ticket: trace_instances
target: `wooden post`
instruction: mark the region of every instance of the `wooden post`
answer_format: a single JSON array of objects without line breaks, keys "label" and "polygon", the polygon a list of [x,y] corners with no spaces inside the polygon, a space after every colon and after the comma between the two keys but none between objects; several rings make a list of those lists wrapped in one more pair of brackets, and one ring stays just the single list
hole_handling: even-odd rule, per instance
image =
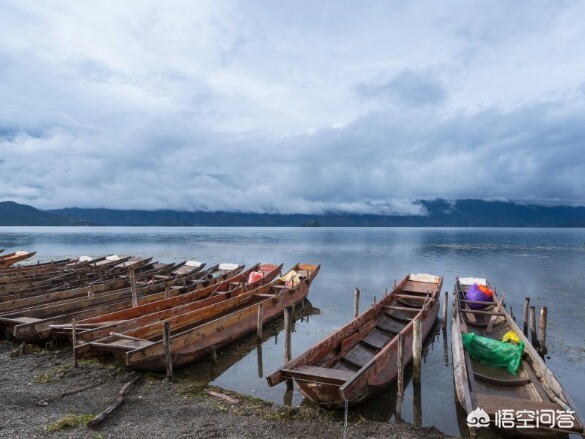
[{"label": "wooden post", "polygon": [[375,306],[376,304],[376,296],[374,296],[373,299],[372,306]]},{"label": "wooden post", "polygon": [[404,334],[399,332],[398,337],[397,364],[398,373],[397,378],[397,392],[400,397],[402,397],[404,392]]},{"label": "wooden post", "polygon": [[398,374],[397,372],[397,393],[396,402],[395,417],[397,421],[401,420],[401,409],[403,397],[404,389],[404,363],[403,359],[404,355],[404,334],[399,332],[398,336],[397,365]]},{"label": "wooden post", "polygon": [[263,360],[262,345],[261,343],[257,343],[257,359],[258,373],[258,377],[261,378],[263,377]]},{"label": "wooden post", "polygon": [[258,307],[257,314],[257,340],[260,341],[262,337],[263,323],[263,303],[260,303]]},{"label": "wooden post", "polygon": [[422,428],[422,399],[421,384],[413,381],[413,420],[415,428]]},{"label": "wooden post", "polygon": [[524,336],[528,336],[529,315],[530,302],[530,298],[529,297],[525,297],[524,308],[523,312],[524,330]]},{"label": "wooden post", "polygon": [[540,355],[544,357],[547,353],[546,342],[547,320],[547,307],[543,307],[540,311],[539,330],[539,351]]},{"label": "wooden post", "polygon": [[354,318],[357,318],[359,314],[359,306],[360,290],[357,288],[356,287],[354,294]]},{"label": "wooden post", "polygon": [[210,350],[210,354],[213,364],[217,364],[218,361],[217,356],[217,350],[215,346],[212,346]]},{"label": "wooden post", "polygon": [[388,288],[387,287],[385,289],[384,296],[385,298],[388,294]]},{"label": "wooden post", "polygon": [[284,310],[285,339],[285,347],[284,345],[285,351],[284,358],[286,362],[290,361],[292,357],[291,352],[291,346],[292,324],[292,307],[288,306]]},{"label": "wooden post", "polygon": [[539,344],[536,329],[536,322],[535,307],[531,305],[530,310],[530,326],[531,342],[533,346],[537,349]]},{"label": "wooden post", "polygon": [[413,381],[420,382],[421,378],[421,368],[422,348],[421,327],[421,323],[420,319],[416,319],[413,323],[413,344],[412,348],[413,352]]},{"label": "wooden post", "polygon": [[444,297],[442,325],[442,330],[445,331],[447,327],[448,304],[448,291],[444,291]]},{"label": "wooden post", "polygon": [[395,280],[394,278],[393,287],[396,288],[397,282],[396,278]]},{"label": "wooden post", "polygon": [[[285,363],[288,363],[292,357],[291,348],[292,324],[292,306],[287,306],[284,310],[285,339],[284,348],[285,346]],[[292,390],[293,386],[293,382],[290,378],[287,381],[287,389]]]},{"label": "wooden post", "polygon": [[72,326],[72,338],[73,358],[73,363],[74,367],[78,367],[78,362],[76,350],[77,341],[76,326],[76,319],[77,318],[73,317],[71,322]]},{"label": "wooden post", "polygon": [[170,286],[168,282],[166,285],[164,299],[166,299],[170,298]]},{"label": "wooden post", "polygon": [[134,268],[130,268],[129,273],[130,280],[131,284],[132,304],[133,308],[138,306],[137,291],[136,281],[135,272]]},{"label": "wooden post", "polygon": [[163,321],[163,346],[165,354],[165,364],[167,377],[171,382],[173,379],[172,354],[171,350],[170,339],[170,324],[168,320]]},{"label": "wooden post", "polygon": [[88,294],[88,298],[93,298],[94,296],[93,287],[91,286],[89,286]]}]

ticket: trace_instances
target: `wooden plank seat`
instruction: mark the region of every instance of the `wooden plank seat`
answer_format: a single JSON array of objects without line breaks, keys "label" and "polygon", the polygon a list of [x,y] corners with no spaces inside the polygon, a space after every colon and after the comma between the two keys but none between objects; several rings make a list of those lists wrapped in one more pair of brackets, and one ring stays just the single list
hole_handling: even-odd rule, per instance
[{"label": "wooden plank seat", "polygon": [[378,319],[377,328],[389,333],[393,334],[397,334],[404,328],[405,324],[394,321],[385,315],[383,317]]},{"label": "wooden plank seat", "polygon": [[416,314],[420,311],[420,308],[414,308],[395,306],[384,306],[384,309],[389,310],[404,311],[408,312],[412,312]]},{"label": "wooden plank seat", "polygon": [[398,315],[393,314],[390,312],[386,311],[384,314],[389,317],[393,320],[402,323],[407,324],[412,321],[412,318],[405,317]]},{"label": "wooden plank seat", "polygon": [[292,369],[281,369],[283,376],[287,378],[292,378],[302,380],[316,381],[327,384],[337,384],[341,385],[355,375],[350,371],[335,369],[313,366],[303,365],[291,370]]},{"label": "wooden plank seat", "polygon": [[426,284],[419,284],[412,282],[408,282],[400,289],[404,292],[417,293],[421,294],[425,294],[427,293],[429,289],[429,285],[425,283]]},{"label": "wooden plank seat", "polygon": [[363,341],[371,346],[376,347],[377,349],[381,349],[394,337],[389,334],[378,329],[375,329],[366,336],[362,341]]},{"label": "wooden plank seat", "polygon": [[375,354],[371,349],[366,347],[361,344],[357,344],[348,352],[344,354],[341,358],[345,361],[361,369],[364,365],[368,363]]},{"label": "wooden plank seat", "polygon": [[424,301],[427,300],[426,294],[425,296],[416,295],[402,294],[395,294],[392,296],[397,298],[404,299],[420,301]]},{"label": "wooden plank seat", "polygon": [[474,377],[478,380],[491,384],[506,386],[516,386],[525,385],[531,383],[531,380],[528,378],[502,379],[491,376],[485,375],[479,372],[474,371]]}]

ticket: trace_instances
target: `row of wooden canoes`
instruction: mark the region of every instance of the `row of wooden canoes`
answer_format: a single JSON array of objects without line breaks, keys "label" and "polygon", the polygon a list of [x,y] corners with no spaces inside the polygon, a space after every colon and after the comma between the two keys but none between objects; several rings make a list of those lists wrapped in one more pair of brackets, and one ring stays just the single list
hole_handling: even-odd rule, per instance
[{"label": "row of wooden canoes", "polygon": [[[125,275],[108,276],[119,266],[111,266],[100,274],[100,282],[67,290],[44,292],[16,298],[7,294],[0,303],[0,323],[7,337],[23,341],[36,342],[49,339],[70,338],[74,340],[76,357],[115,354],[130,368],[156,370],[165,368],[165,353],[162,341],[164,323],[170,330],[169,344],[173,366],[181,366],[205,355],[212,349],[225,345],[256,329],[259,307],[263,308],[262,323],[280,316],[285,307],[297,304],[306,298],[311,283],[320,270],[319,265],[297,264],[282,277],[282,265],[256,264],[248,269],[236,264],[220,264],[204,270],[204,264],[153,264],[150,259],[121,258],[124,265],[131,261],[132,275],[128,275],[128,264]],[[102,263],[93,261],[89,265]]]},{"label": "row of wooden canoes", "polygon": [[[455,384],[458,401],[468,414],[479,408],[489,415],[491,425],[495,426],[497,411],[546,411],[568,410],[573,412],[573,428],[558,427],[552,417],[548,424],[537,417],[524,429],[509,428],[501,430],[502,434],[552,437],[572,433],[584,434],[583,424],[574,412],[575,407],[567,393],[526,338],[495,294],[493,304],[482,304],[482,309],[472,309],[464,294],[473,282],[488,283],[485,279],[457,279],[454,294],[452,325],[452,353]],[[404,334],[404,363],[412,361],[413,321],[420,320],[423,339],[429,334],[438,316],[442,278],[430,275],[411,274],[402,279],[391,292],[375,305],[301,355],[293,359],[267,378],[270,387],[292,378],[308,399],[327,408],[340,408],[358,404],[374,396],[396,379],[398,371],[397,354],[398,334]],[[473,332],[499,341],[509,331],[516,333],[525,346],[521,364],[516,376],[505,369],[491,367],[471,358],[463,347],[462,334]],[[476,428],[470,427],[471,434],[475,436]]]}]

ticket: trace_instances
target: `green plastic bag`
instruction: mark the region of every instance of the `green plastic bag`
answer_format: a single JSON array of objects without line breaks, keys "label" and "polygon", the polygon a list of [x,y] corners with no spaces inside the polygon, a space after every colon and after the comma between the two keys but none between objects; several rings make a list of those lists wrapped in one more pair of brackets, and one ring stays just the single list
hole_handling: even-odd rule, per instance
[{"label": "green plastic bag", "polygon": [[474,333],[462,333],[462,339],[464,348],[468,351],[471,357],[487,365],[498,368],[505,368],[512,374],[517,375],[517,370],[520,364],[525,343],[521,342],[517,345],[496,340],[480,336]]}]

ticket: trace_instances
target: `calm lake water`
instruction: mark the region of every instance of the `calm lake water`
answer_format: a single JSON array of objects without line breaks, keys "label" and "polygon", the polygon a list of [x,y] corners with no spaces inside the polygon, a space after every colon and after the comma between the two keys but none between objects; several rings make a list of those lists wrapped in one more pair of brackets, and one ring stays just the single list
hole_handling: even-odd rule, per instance
[{"label": "calm lake water", "polygon": [[[361,310],[371,303],[374,296],[381,297],[385,288],[391,289],[394,279],[401,279],[409,272],[422,272],[444,276],[444,289],[452,291],[455,276],[486,276],[500,293],[506,291],[506,305],[512,307],[520,325],[524,296],[530,296],[535,307],[547,306],[549,311],[548,350],[550,358],[547,363],[572,396],[580,413],[585,413],[585,293],[585,229],[484,229],[450,228],[58,228],[0,227],[0,248],[6,248],[6,252],[22,249],[35,249],[40,261],[83,255],[95,256],[108,254],[150,256],[162,262],[198,259],[208,263],[235,262],[251,265],[257,262],[285,263],[285,270],[297,262],[320,263],[323,268],[311,287],[306,310],[312,314],[296,321],[293,337],[293,356],[297,355],[352,319],[354,288],[359,287],[362,293]],[[283,363],[282,322],[277,322],[268,326],[263,343],[258,346],[253,335],[220,351],[217,366],[206,359],[181,371],[183,379],[208,380],[214,385],[281,404],[304,405],[302,396],[297,390],[287,393],[285,384],[269,389],[264,378]],[[434,425],[448,434],[460,435],[451,366],[450,341],[438,330],[427,344],[420,393],[409,383],[404,399],[402,413],[404,420],[426,426]],[[388,393],[356,411],[366,417],[393,422],[395,396],[390,388]]]}]

